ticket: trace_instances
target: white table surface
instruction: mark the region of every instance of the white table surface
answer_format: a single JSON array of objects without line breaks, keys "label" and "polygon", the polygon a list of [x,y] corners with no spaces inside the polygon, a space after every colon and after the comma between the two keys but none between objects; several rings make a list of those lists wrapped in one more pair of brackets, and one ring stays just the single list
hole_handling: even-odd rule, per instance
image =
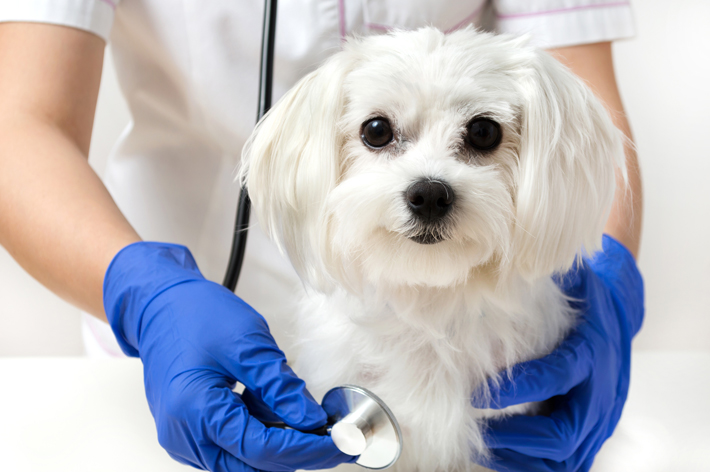
[{"label": "white table surface", "polygon": [[[18,472],[56,471],[79,472],[117,471],[185,472],[192,469],[172,461],[158,444],[154,426],[143,392],[141,363],[136,360],[92,360],[81,358],[0,358],[0,470]],[[614,435],[601,450],[593,468],[593,472],[710,472],[710,353],[659,353],[641,352],[634,355],[631,390],[621,421]]]}]

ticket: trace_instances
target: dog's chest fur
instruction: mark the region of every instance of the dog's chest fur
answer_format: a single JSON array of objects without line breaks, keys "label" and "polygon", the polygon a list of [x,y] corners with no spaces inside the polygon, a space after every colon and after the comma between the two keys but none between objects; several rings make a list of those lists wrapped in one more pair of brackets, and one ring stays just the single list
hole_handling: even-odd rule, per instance
[{"label": "dog's chest fur", "polygon": [[430,472],[486,470],[474,465],[473,460],[484,460],[486,452],[481,433],[482,420],[502,413],[472,408],[470,401],[475,392],[485,392],[486,381],[517,362],[542,356],[552,350],[574,323],[574,316],[561,292],[550,278],[531,283],[513,279],[504,289],[488,290],[473,281],[452,289],[411,289],[385,295],[373,288],[360,298],[342,291],[329,295],[312,293],[305,297],[299,317],[298,338],[300,345],[296,371],[306,382],[315,397],[320,398],[331,387],[346,383],[360,385],[373,391],[385,401],[398,419],[403,432],[404,450],[393,470]]}]

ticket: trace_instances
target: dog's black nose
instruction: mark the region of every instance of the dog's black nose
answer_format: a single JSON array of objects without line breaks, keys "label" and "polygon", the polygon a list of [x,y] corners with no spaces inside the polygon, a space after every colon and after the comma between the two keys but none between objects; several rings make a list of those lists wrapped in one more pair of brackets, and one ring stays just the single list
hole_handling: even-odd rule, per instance
[{"label": "dog's black nose", "polygon": [[455,198],[454,192],[450,186],[444,182],[439,180],[421,180],[411,185],[406,192],[406,197],[409,207],[413,214],[426,221],[433,221],[441,218],[446,215],[453,203]]}]

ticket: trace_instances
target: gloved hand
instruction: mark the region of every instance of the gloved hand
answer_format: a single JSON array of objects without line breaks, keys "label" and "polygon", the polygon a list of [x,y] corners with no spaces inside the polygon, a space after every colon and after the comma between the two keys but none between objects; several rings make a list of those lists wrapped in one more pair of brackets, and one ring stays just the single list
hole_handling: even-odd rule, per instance
[{"label": "gloved hand", "polygon": [[212,471],[291,471],[297,469],[326,469],[356,459],[340,452],[329,437],[266,427],[251,415],[241,396],[232,391],[236,381],[243,383],[252,397],[268,407],[289,426],[301,430],[310,430],[325,425],[327,415],[306,389],[305,383],[293,373],[269,332],[266,321],[257,312],[228,290],[203,278],[188,248],[177,245],[141,242],[130,245],[120,251],[109,266],[104,281],[104,304],[108,319],[122,349],[127,355],[140,357],[144,365],[144,380],[149,406],[156,422],[160,444],[179,462]]},{"label": "gloved hand", "polygon": [[580,312],[581,320],[575,331],[552,353],[544,358],[523,363],[514,367],[511,378],[505,378],[498,388],[492,386],[493,408],[502,408],[521,403],[551,400],[552,412],[547,416],[514,416],[490,422],[486,440],[494,457],[487,466],[497,471],[588,471],[603,442],[612,434],[619,420],[629,387],[631,339],[640,328],[643,317],[643,283],[632,256],[620,243],[605,235],[602,252],[574,267],[567,275],[557,280],[564,292],[574,300],[573,304]]}]

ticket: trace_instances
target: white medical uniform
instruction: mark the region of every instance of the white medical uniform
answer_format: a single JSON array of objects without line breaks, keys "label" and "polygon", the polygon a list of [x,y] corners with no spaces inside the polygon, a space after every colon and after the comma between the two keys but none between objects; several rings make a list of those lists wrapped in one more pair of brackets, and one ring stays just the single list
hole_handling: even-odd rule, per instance
[{"label": "white medical uniform", "polygon": [[[242,147],[255,123],[263,7],[262,0],[0,0],[0,21],[30,21],[65,25],[90,31],[110,42],[120,83],[132,116],[132,122],[115,148],[106,167],[105,183],[122,212],[145,240],[181,243],[190,248],[206,278],[220,282],[226,268],[239,189],[233,180]],[[613,40],[634,35],[634,25],[629,1],[606,0],[281,0],[278,5],[274,91],[275,101],[299,79],[339,49],[346,34],[379,34],[393,28],[411,29],[430,24],[448,32],[471,24],[513,34],[531,33],[532,41],[543,48]],[[282,348],[288,341],[285,328],[299,284],[293,269],[258,229],[250,231],[244,266],[237,293],[270,320],[271,329]],[[86,315],[84,331],[88,354],[122,355],[108,326]]]}]

